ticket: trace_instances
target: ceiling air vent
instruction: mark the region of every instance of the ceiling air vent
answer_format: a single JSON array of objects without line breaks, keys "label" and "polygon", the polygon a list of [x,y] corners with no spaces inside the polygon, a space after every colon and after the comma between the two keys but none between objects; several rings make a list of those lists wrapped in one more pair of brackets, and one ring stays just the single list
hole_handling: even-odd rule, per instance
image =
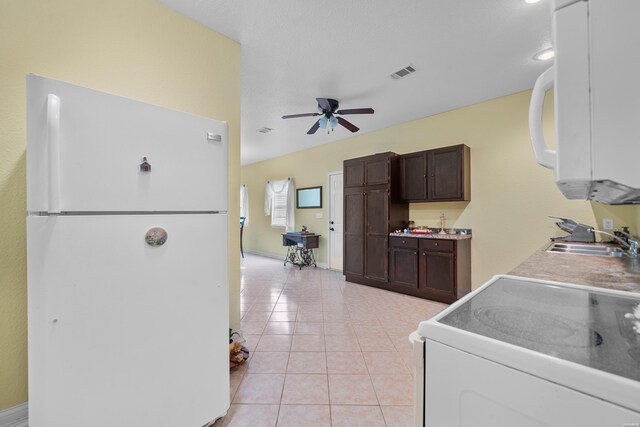
[{"label": "ceiling air vent", "polygon": [[412,66],[408,66],[395,72],[390,75],[391,78],[395,79],[399,79],[404,77],[416,71]]},{"label": "ceiling air vent", "polygon": [[259,129],[258,128],[258,132],[263,133],[261,134],[266,134],[274,130],[275,129],[267,127],[263,127]]}]

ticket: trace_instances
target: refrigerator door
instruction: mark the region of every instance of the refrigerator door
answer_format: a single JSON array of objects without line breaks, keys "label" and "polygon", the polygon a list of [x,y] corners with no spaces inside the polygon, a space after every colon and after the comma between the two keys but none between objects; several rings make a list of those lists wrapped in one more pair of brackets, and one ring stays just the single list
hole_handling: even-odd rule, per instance
[{"label": "refrigerator door", "polygon": [[[28,216],[29,397],[30,427],[130,427],[147,426],[164,427],[187,426],[200,427],[225,414],[229,406],[228,305],[226,242],[227,215],[196,214],[192,215],[102,216]],[[168,232],[166,242],[159,247],[146,244],[147,231],[159,226]]]},{"label": "refrigerator door", "polygon": [[226,123],[164,108],[29,74],[27,78],[27,211],[32,212],[126,212],[227,211],[227,155],[228,133]]}]

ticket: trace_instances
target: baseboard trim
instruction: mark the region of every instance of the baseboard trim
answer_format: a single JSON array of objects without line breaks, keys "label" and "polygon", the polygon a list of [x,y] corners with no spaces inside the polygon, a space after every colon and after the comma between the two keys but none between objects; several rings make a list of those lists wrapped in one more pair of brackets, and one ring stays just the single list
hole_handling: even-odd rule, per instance
[{"label": "baseboard trim", "polygon": [[[284,255],[282,254],[276,254],[245,249],[244,251],[246,254],[250,254],[278,260],[283,261],[284,261]],[[316,267],[323,269],[328,269],[328,264],[326,263],[322,263],[318,262]]]},{"label": "baseboard trim", "polygon": [[28,427],[28,401],[19,405],[0,411],[0,427]]}]

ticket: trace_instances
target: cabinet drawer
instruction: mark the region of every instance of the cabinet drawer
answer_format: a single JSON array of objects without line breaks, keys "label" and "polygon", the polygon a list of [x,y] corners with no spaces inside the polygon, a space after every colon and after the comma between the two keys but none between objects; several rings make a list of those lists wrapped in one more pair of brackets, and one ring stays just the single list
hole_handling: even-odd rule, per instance
[{"label": "cabinet drawer", "polygon": [[407,237],[390,237],[390,246],[400,247],[413,248],[418,248],[418,240],[417,238]]},{"label": "cabinet drawer", "polygon": [[421,239],[420,244],[421,249],[437,251],[454,251],[454,241],[448,240],[438,239],[440,240],[432,239]]}]

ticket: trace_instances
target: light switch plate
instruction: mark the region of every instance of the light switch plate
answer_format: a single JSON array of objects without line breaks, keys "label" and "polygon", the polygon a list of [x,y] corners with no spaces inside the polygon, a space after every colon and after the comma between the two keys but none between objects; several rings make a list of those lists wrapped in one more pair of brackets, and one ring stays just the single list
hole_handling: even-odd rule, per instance
[{"label": "light switch plate", "polygon": [[315,216],[316,219],[322,219],[323,217],[323,213],[319,212],[321,213],[316,213]]},{"label": "light switch plate", "polygon": [[613,230],[614,228],[614,224],[613,219],[609,218],[603,218],[602,222],[602,226],[603,230],[607,231],[608,230]]}]

